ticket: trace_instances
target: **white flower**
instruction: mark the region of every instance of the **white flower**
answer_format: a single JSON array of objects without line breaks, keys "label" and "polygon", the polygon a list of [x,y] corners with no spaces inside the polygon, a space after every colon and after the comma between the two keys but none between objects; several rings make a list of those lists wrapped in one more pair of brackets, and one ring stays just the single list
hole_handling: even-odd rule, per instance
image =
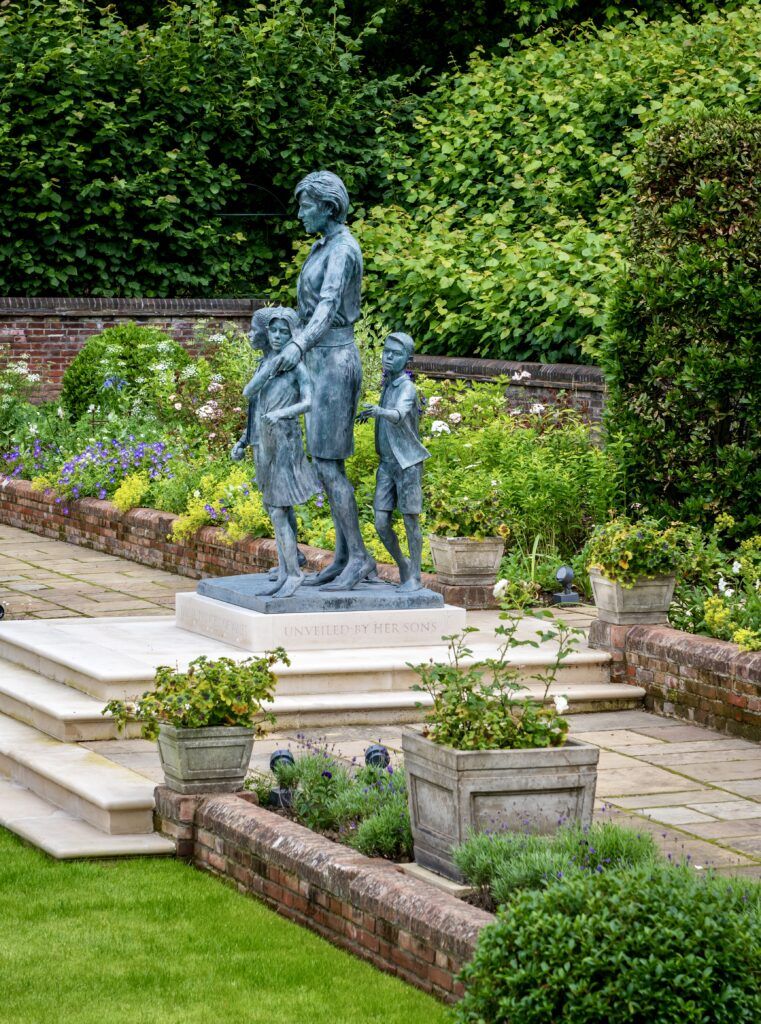
[{"label": "white flower", "polygon": [[431,432],[434,434],[451,433],[450,429],[447,423],[441,420],[437,420],[432,423],[431,428]]},{"label": "white flower", "polygon": [[97,407],[93,404],[88,405],[87,413],[91,413],[95,412],[96,408]]},{"label": "white flower", "polygon": [[65,418],[65,414],[64,410],[61,406],[57,406],[57,414],[58,418],[62,419]]},{"label": "white flower", "polygon": [[191,378],[197,376],[198,370],[196,363],[191,363],[182,369],[180,373],[180,377],[183,381]]},{"label": "white flower", "polygon": [[742,564],[739,560],[735,560],[732,565],[732,573],[736,575],[740,573],[742,569]]},{"label": "white flower", "polygon": [[567,711],[569,707],[569,703],[565,695],[555,695],[553,698],[553,702],[557,713],[561,715]]},{"label": "white flower", "polygon": [[545,406],[540,403],[535,403],[530,406],[529,412],[532,414],[537,415],[542,414],[545,410]]},{"label": "white flower", "polygon": [[531,378],[531,373],[525,370],[514,373],[511,378],[514,381],[519,381]]},{"label": "white flower", "polygon": [[220,382],[216,381],[212,381],[209,385],[207,389],[208,393],[213,393],[218,392],[223,390],[223,386]]},{"label": "white flower", "polygon": [[211,399],[209,402],[199,407],[196,411],[197,417],[202,420],[212,420],[219,417],[219,409],[217,403]]},{"label": "white flower", "polygon": [[521,409],[513,409],[509,412],[511,416],[517,416],[521,415],[522,411]]},{"label": "white flower", "polygon": [[175,410],[179,410],[178,411],[182,409],[182,403],[178,401],[176,402],[175,402],[173,406]]},{"label": "white flower", "polygon": [[734,593],[734,589],[728,585],[727,581],[725,580],[723,576],[720,576],[718,582],[718,588],[719,592],[727,596],[732,596]]},{"label": "white flower", "polygon": [[500,579],[493,588],[493,595],[495,599],[500,600],[506,593],[509,583],[508,579]]},{"label": "white flower", "polygon": [[225,335],[221,333],[217,333],[209,336],[208,341],[214,344],[220,344],[225,341]]},{"label": "white flower", "polygon": [[193,492],[193,496],[196,498],[200,498],[201,497],[201,493],[200,489],[195,489]]},{"label": "white flower", "polygon": [[32,423],[33,424],[29,424],[28,429],[29,434],[33,436],[37,435],[38,431],[37,425]]},{"label": "white flower", "polygon": [[433,396],[428,399],[428,405],[431,409],[435,409],[440,405],[441,401],[441,396]]},{"label": "white flower", "polygon": [[455,424],[459,424],[462,420],[462,416],[459,412],[455,412],[450,414],[448,418],[451,423]]}]

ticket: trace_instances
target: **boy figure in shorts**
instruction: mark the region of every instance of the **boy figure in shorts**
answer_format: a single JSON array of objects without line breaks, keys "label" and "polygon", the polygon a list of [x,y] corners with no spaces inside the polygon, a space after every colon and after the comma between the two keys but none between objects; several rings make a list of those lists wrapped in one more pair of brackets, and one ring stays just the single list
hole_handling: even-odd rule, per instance
[{"label": "boy figure in shorts", "polygon": [[[374,500],[375,526],[381,540],[399,568],[402,592],[413,592],[422,588],[421,576],[422,536],[419,519],[422,508],[422,465],[430,454],[420,442],[418,434],[419,409],[416,387],[404,370],[414,350],[414,340],[407,334],[395,331],[386,338],[382,358],[384,380],[379,405],[365,405],[359,417],[360,422],[375,418],[375,443],[380,462],[377,472]],[[409,550],[409,559],[404,556],[392,524],[393,509],[398,509],[403,518]]]}]

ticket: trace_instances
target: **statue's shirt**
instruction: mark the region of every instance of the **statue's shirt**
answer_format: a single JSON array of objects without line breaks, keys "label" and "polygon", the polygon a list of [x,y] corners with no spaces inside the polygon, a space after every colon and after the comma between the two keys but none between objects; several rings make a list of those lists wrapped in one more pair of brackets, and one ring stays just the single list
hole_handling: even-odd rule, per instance
[{"label": "statue's shirt", "polygon": [[302,324],[308,323],[320,303],[328,303],[332,310],[332,318],[328,329],[352,326],[360,317],[360,294],[363,269],[361,251],[357,242],[344,225],[332,235],[320,238],[314,243],[301,271],[297,286],[298,312]]}]

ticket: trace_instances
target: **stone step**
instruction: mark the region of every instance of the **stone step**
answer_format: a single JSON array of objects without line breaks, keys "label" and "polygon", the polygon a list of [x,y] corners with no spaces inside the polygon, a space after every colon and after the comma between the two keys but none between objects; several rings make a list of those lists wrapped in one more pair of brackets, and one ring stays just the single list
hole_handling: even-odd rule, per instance
[{"label": "stone step", "polygon": [[[184,666],[201,654],[211,658],[225,656],[240,660],[250,656],[244,650],[177,628],[172,617],[117,617],[100,619],[19,621],[0,624],[0,658],[90,695],[104,702],[116,698],[132,697],[151,687],[157,665]],[[394,648],[299,651],[291,653],[291,665],[278,670],[278,697],[320,694],[407,691],[418,678],[409,666],[433,660],[447,661],[445,645]],[[564,687],[576,684],[605,684],[609,678],[610,655],[606,652],[584,649],[567,656],[557,680]],[[553,663],[552,652],[546,648],[513,650],[509,660],[520,669],[520,680],[527,683],[532,675]],[[470,641],[476,658],[496,657],[497,643],[485,636]]]},{"label": "stone step", "polygon": [[148,779],[76,744],[64,743],[44,735],[31,727],[0,713],[0,773],[33,792],[37,796],[102,831],[114,835],[149,834],[153,831],[154,784]]},{"label": "stone step", "polygon": [[[56,739],[67,742],[114,739],[119,738],[116,727],[110,715],[102,715],[103,701],[61,683],[43,677],[29,669],[0,658],[0,712],[28,725]],[[139,725],[130,722],[122,738],[135,738],[139,736]]]},{"label": "stone step", "polygon": [[[421,721],[432,700],[427,694],[402,690],[388,690],[359,693],[341,692],[276,696],[271,708],[276,716],[276,725],[267,727],[279,730],[356,725],[408,724]],[[645,690],[641,687],[603,682],[599,683],[561,683],[553,687],[547,697],[549,702],[556,693],[566,696],[570,705],[568,714],[638,709],[643,706]],[[526,693],[539,700],[545,688],[535,683],[526,687]]]},{"label": "stone step", "polygon": [[151,856],[172,856],[176,853],[173,841],[157,833],[143,834],[109,834],[53,805],[19,784],[8,779],[0,778],[0,825],[57,859],[70,859]]}]

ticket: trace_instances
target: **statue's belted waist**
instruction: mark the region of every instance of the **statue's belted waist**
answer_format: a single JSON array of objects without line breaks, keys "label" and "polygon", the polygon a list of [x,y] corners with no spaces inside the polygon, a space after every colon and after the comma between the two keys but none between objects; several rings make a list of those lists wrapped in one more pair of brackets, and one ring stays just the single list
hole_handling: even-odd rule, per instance
[{"label": "statue's belted waist", "polygon": [[354,328],[351,326],[333,328],[329,329],[319,340],[316,344],[314,348],[322,348],[343,347],[354,343]]}]

